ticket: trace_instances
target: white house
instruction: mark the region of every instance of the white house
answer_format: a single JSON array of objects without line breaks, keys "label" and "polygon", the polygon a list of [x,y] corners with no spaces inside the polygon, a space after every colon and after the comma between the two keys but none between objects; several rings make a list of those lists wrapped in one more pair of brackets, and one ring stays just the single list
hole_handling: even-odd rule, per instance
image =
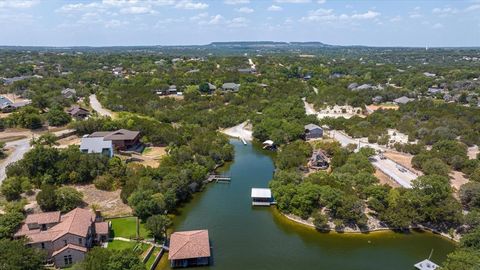
[{"label": "white house", "polygon": [[112,140],[106,140],[105,141],[103,137],[88,137],[88,135],[85,135],[85,136],[81,138],[80,151],[87,153],[100,153],[105,155],[109,157],[112,157],[114,152],[113,149],[113,145]]}]

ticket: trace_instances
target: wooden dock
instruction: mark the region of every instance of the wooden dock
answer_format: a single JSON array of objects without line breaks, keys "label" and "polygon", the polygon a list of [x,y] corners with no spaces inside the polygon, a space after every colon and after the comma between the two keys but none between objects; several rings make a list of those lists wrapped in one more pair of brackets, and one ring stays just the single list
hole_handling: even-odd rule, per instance
[{"label": "wooden dock", "polygon": [[229,183],[231,180],[231,176],[226,175],[210,174],[207,180],[208,182],[212,182],[215,181],[217,183]]}]

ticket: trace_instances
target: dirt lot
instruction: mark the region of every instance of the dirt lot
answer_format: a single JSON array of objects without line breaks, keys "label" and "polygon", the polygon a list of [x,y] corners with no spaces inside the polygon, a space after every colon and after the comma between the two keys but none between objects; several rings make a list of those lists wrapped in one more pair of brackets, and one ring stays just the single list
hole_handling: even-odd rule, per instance
[{"label": "dirt lot", "polygon": [[387,185],[395,188],[400,187],[401,187],[398,183],[393,180],[384,173],[378,169],[376,169],[374,174],[379,180],[381,185],[382,184],[387,184]]},{"label": "dirt lot", "polygon": [[149,166],[155,168],[159,167],[159,162],[162,156],[166,155],[166,147],[147,147],[141,155],[135,155],[131,157],[135,159],[134,163],[137,163],[145,166]]},{"label": "dirt lot", "polygon": [[120,198],[120,194],[121,190],[111,191],[104,191],[96,189],[94,185],[90,184],[91,185],[76,186],[72,186],[84,194],[83,200],[89,205],[95,204],[102,213],[103,216],[108,217],[120,216],[132,214],[132,209],[128,205],[124,204]]},{"label": "dirt lot", "polygon": [[58,140],[57,143],[60,144],[56,147],[61,148],[66,148],[71,145],[80,145],[80,138],[77,136],[76,135],[72,135]]},{"label": "dirt lot", "polygon": [[411,165],[411,161],[413,157],[413,155],[402,153],[390,151],[388,151],[383,154],[386,156],[386,157],[400,164],[413,172],[418,175],[422,175],[422,172],[418,170],[417,170]]},{"label": "dirt lot", "polygon": [[457,190],[458,192],[461,186],[462,185],[468,182],[469,180],[466,178],[465,177],[463,173],[458,171],[452,171],[450,172],[451,182],[451,186]]}]

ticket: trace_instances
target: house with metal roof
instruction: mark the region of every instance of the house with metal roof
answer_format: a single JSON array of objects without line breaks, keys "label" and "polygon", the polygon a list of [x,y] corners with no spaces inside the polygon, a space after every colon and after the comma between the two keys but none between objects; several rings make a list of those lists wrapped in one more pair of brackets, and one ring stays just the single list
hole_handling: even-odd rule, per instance
[{"label": "house with metal roof", "polygon": [[252,206],[269,206],[272,204],[273,200],[271,190],[268,188],[252,188],[251,191]]},{"label": "house with metal roof", "polygon": [[80,149],[81,152],[88,153],[95,153],[102,154],[109,157],[113,157],[114,152],[112,140],[106,140],[105,141],[103,137],[90,137],[89,135],[85,135],[85,136],[81,138]]},{"label": "house with metal roof", "polygon": [[304,126],[305,132],[305,138],[306,140],[322,138],[323,136],[323,129],[317,125],[313,124],[308,124]]},{"label": "house with metal roof", "polygon": [[240,87],[240,84],[232,83],[224,83],[222,86],[222,90],[225,91],[230,91],[235,92],[239,91]]}]

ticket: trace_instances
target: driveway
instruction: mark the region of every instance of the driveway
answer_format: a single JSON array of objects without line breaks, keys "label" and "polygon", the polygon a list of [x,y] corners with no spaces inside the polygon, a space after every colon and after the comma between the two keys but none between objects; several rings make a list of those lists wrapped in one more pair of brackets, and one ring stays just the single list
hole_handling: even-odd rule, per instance
[{"label": "driveway", "polygon": [[95,94],[89,96],[90,102],[91,107],[101,116],[105,116],[112,117],[112,112],[104,108],[103,107],[98,100]]},{"label": "driveway", "polygon": [[14,150],[10,153],[8,157],[0,163],[0,185],[6,177],[6,167],[12,163],[13,163],[23,158],[24,154],[30,149],[30,138],[25,138],[27,139],[23,139],[6,143],[6,147],[9,148],[14,148]]}]

